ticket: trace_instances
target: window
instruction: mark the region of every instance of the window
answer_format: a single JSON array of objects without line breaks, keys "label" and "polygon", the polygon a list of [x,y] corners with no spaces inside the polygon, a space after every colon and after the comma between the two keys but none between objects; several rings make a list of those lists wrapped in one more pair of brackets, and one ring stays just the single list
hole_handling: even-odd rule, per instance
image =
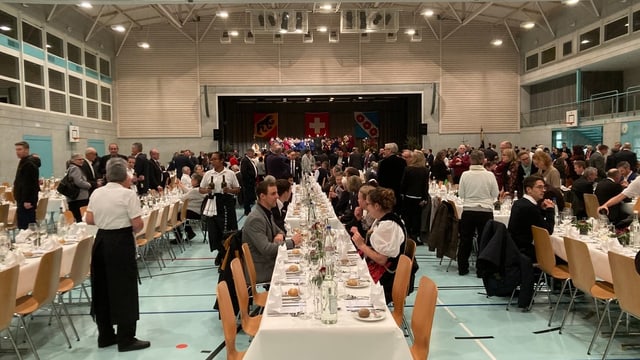
[{"label": "window", "polygon": [[87,107],[87,117],[91,118],[98,119],[98,103],[93,101],[88,100],[86,101]]},{"label": "window", "polygon": [[17,105],[21,105],[20,94],[20,83],[16,82],[5,80],[0,79],[0,103],[4,103]]},{"label": "window", "polygon": [[46,34],[47,38],[46,46],[48,54],[49,53],[55,55],[61,58],[64,58],[64,43],[62,39],[49,33]]},{"label": "window", "polygon": [[83,116],[84,114],[83,106],[83,102],[82,98],[75,97],[70,95],[69,100],[69,104],[70,108],[69,110],[70,114],[79,116]]},{"label": "window", "polygon": [[25,22],[22,22],[23,36],[23,42],[27,43],[39,48],[43,49],[42,42],[42,30]]},{"label": "window", "polygon": [[538,67],[538,52],[526,57],[526,71],[534,69]]},{"label": "window", "polygon": [[35,84],[43,86],[44,85],[43,70],[43,66],[38,64],[33,63],[29,61],[25,60],[24,65],[25,81],[29,83]]},{"label": "window", "polygon": [[25,104],[27,107],[39,109],[45,109],[44,89],[27,85],[25,87]]},{"label": "window", "polygon": [[621,18],[609,23],[604,26],[604,41],[607,41],[628,34],[629,24],[627,15],[626,17]]},{"label": "window", "polygon": [[111,104],[111,89],[107,87],[103,86],[101,86],[101,98],[100,96],[101,102],[108,104]]},{"label": "window", "polygon": [[87,81],[85,82],[86,90],[86,97],[90,99],[97,100],[98,100],[98,85],[92,82]]},{"label": "window", "polygon": [[82,65],[82,51],[79,47],[74,45],[70,43],[67,43],[67,50],[68,60],[80,65]]},{"label": "window", "polygon": [[580,38],[579,50],[584,51],[599,45],[600,43],[600,29],[599,27],[587,32],[580,35],[579,40]]},{"label": "window", "polygon": [[110,73],[110,64],[108,60],[101,58],[100,59],[100,74],[106,76],[111,76]]},{"label": "window", "polygon": [[79,96],[83,96],[82,84],[82,80],[79,78],[70,75],[68,76],[69,82],[69,93],[75,95]]},{"label": "window", "polygon": [[632,16],[633,30],[633,32],[640,30],[640,9],[639,11],[635,11]]},{"label": "window", "polygon": [[563,57],[573,54],[573,41],[568,41],[563,43]]},{"label": "window", "polygon": [[97,60],[96,56],[86,51],[85,52],[85,63],[86,67],[96,71],[98,70],[97,65]]},{"label": "window", "polygon": [[50,68],[48,71],[49,88],[62,91],[65,91],[65,74],[61,72],[54,70]]},{"label": "window", "polygon": [[16,40],[18,39],[17,22],[17,18],[5,12],[0,10],[0,29],[0,34],[7,36]]},{"label": "window", "polygon": [[101,104],[101,118],[102,120],[111,121],[111,105]]},{"label": "window", "polygon": [[541,64],[546,64],[548,63],[556,60],[556,47],[554,46],[541,52]]},{"label": "window", "polygon": [[49,91],[49,98],[50,110],[54,112],[62,113],[66,113],[66,97],[64,93],[60,93],[53,91]]},{"label": "window", "polygon": [[18,58],[14,56],[1,52],[0,53],[0,76],[4,76],[18,80],[20,79],[19,70],[19,65]]}]

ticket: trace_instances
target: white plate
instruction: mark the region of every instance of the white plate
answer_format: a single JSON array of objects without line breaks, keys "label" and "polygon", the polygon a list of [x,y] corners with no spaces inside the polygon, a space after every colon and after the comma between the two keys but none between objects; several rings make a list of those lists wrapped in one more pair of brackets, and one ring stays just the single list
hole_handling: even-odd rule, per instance
[{"label": "white plate", "polygon": [[373,311],[368,318],[363,318],[358,315],[358,312],[353,312],[353,317],[358,320],[365,322],[375,322],[383,320],[386,316],[386,312],[378,310],[375,313],[375,317],[373,313]]},{"label": "white plate", "polygon": [[297,275],[302,273],[302,271],[300,270],[296,271],[285,271],[285,274],[288,275]]},{"label": "white plate", "polygon": [[302,254],[300,250],[298,250],[298,253],[294,253],[292,250],[288,250],[288,252],[287,250],[288,256],[297,257],[303,256],[302,255]]},{"label": "white plate", "polygon": [[354,286],[352,285],[348,285],[345,281],[345,287],[348,288],[357,289],[369,287],[370,285],[369,281],[367,281],[359,280],[359,281],[358,285]]}]

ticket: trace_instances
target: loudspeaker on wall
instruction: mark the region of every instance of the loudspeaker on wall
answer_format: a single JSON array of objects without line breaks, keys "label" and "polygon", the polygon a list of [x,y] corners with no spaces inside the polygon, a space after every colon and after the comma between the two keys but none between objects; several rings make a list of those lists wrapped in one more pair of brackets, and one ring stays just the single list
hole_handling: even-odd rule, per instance
[{"label": "loudspeaker on wall", "polygon": [[221,133],[220,129],[213,129],[213,139],[214,141],[218,141],[221,140]]},{"label": "loudspeaker on wall", "polygon": [[427,135],[428,133],[428,124],[422,123],[424,124],[420,124],[420,135]]}]

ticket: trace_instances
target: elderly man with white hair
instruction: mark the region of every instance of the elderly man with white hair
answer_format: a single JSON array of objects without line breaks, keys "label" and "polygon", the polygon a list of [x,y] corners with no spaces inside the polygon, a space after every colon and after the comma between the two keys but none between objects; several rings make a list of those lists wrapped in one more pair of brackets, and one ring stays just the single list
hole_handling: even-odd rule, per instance
[{"label": "elderly man with white hair", "polygon": [[184,188],[189,189],[192,187],[191,184],[191,170],[188,166],[184,166],[182,169],[182,175],[180,179],[180,181]]}]

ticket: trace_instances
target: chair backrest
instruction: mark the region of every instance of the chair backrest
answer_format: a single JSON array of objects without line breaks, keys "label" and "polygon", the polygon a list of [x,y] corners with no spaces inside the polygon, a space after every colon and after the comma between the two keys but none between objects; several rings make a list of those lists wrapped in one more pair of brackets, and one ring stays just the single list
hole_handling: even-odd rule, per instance
[{"label": "chair backrest", "polygon": [[637,300],[640,299],[640,277],[635,268],[635,263],[633,258],[610,251],[609,250],[608,256],[612,274],[614,288],[621,309],[636,317],[640,317],[640,302]]},{"label": "chair backrest", "polygon": [[640,212],[640,201],[636,201],[636,202],[633,208],[633,211],[637,211]]},{"label": "chair backrest", "polygon": [[414,360],[421,359],[427,359],[429,351],[430,339],[437,301],[438,291],[436,284],[430,278],[423,276],[420,280],[416,297],[411,320],[411,326],[414,337],[413,344],[410,349]]},{"label": "chair backrest", "polygon": [[48,202],[49,198],[43,197],[38,200],[36,212],[36,221],[41,221],[46,219]]},{"label": "chair backrest", "polygon": [[84,216],[87,210],[88,206],[83,206],[79,208],[81,216],[81,217],[85,217]]},{"label": "chair backrest", "polygon": [[32,296],[41,305],[50,303],[56,297],[59,282],[62,254],[62,247],[60,247],[55,250],[44,254],[41,259],[38,269]]},{"label": "chair backrest", "polygon": [[15,199],[14,195],[12,191],[5,191],[4,196],[5,196],[5,200],[11,203],[15,203]]},{"label": "chair backrest", "polygon": [[69,276],[71,278],[75,285],[82,283],[90,272],[91,255],[93,242],[94,240],[93,236],[90,236],[83,239],[77,244]]},{"label": "chair backrest", "polygon": [[409,238],[407,238],[405,245],[405,251],[404,255],[408,257],[413,261],[414,261],[416,249],[416,243],[413,239]]},{"label": "chair backrest", "polygon": [[159,225],[157,230],[162,234],[164,234],[166,230],[170,211],[170,205],[166,205],[162,210],[162,212]]},{"label": "chair backrest", "polygon": [[64,211],[64,214],[65,220],[67,225],[71,225],[71,224],[75,223],[75,218],[73,214],[70,210]]},{"label": "chair backrest", "polygon": [[584,292],[589,294],[591,293],[591,289],[596,282],[596,277],[588,247],[586,243],[569,237],[564,237],[564,246],[566,251],[568,264],[572,282],[575,287]]},{"label": "chair backrest", "polygon": [[159,210],[158,209],[154,209],[149,215],[146,228],[145,234],[144,236],[147,241],[149,241],[153,240],[156,228],[157,218]]},{"label": "chair backrest", "polygon": [[0,331],[9,327],[11,323],[15,309],[17,288],[19,271],[20,266],[17,264],[12,267],[4,270],[0,272],[0,305],[0,327]]},{"label": "chair backrest", "polygon": [[255,266],[249,246],[247,243],[243,243],[242,246],[243,257],[246,265],[250,283],[251,285],[251,293],[255,295],[257,293],[256,282],[257,275],[256,274]]},{"label": "chair backrest", "polygon": [[447,202],[451,205],[453,213],[456,219],[460,219],[460,214],[458,214],[458,209],[457,211],[456,203],[452,200],[447,200]]},{"label": "chair backrest", "polygon": [[249,296],[248,291],[246,285],[246,280],[244,275],[244,271],[240,259],[234,258],[231,262],[231,269],[233,278],[241,316],[241,322],[243,329],[246,329],[250,318],[249,311]]},{"label": "chair backrest", "polygon": [[393,312],[392,314],[397,325],[401,327],[404,313],[404,305],[407,294],[411,274],[412,262],[406,255],[400,255],[395,274],[392,290]]},{"label": "chair backrest", "polygon": [[235,342],[237,333],[236,323],[236,319],[229,290],[226,281],[221,281],[217,286],[217,297],[220,316],[224,333],[226,352],[227,350],[227,359],[241,359],[244,354],[237,351]]},{"label": "chair backrest", "polygon": [[534,243],[536,258],[539,266],[543,271],[547,273],[551,273],[556,265],[555,258],[555,254],[553,250],[551,241],[547,230],[543,228],[532,225],[531,227]]},{"label": "chair backrest", "polygon": [[174,227],[177,225],[178,221],[178,215],[181,209],[180,204],[181,203],[177,202],[173,205],[173,207],[171,211],[171,216],[168,223],[169,226]]},{"label": "chair backrest", "polygon": [[5,225],[5,227],[8,223],[9,210],[10,204],[6,203],[8,204],[4,204],[0,205],[0,222],[4,223]]},{"label": "chair backrest", "polygon": [[599,203],[596,195],[594,194],[585,193],[583,196],[585,206],[585,210],[588,217],[598,219],[598,213],[597,208],[599,207]]},{"label": "chair backrest", "polygon": [[189,199],[185,199],[183,203],[180,214],[180,218],[182,222],[186,221],[187,217],[187,213],[188,207],[190,201]]}]

